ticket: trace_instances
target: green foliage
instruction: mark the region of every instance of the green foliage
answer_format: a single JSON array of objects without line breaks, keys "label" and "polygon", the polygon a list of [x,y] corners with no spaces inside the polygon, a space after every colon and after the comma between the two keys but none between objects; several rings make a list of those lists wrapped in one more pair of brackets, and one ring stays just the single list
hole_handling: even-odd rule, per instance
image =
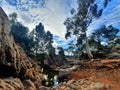
[{"label": "green foliage", "polygon": [[47,54],[43,53],[39,54],[37,54],[37,61],[46,60],[50,59],[49,58],[49,56]]},{"label": "green foliage", "polygon": [[33,53],[34,51],[36,55],[38,54],[45,53],[49,55],[49,54],[52,55],[53,54],[54,56],[54,52],[50,51],[52,50],[55,51],[52,45],[53,41],[53,36],[51,32],[49,31],[45,32],[44,27],[42,24],[43,23],[39,23],[35,28],[30,34],[30,36],[34,42],[34,45],[32,49],[33,49]]},{"label": "green foliage", "polygon": [[15,13],[13,13],[9,15],[10,17],[11,25],[11,29],[10,33],[13,37],[16,43],[20,45],[26,52],[28,55],[30,53],[31,43],[31,41],[28,35],[28,31],[29,31],[27,27],[24,26],[24,25],[17,21],[17,14]]},{"label": "green foliage", "polygon": [[[71,13],[74,15],[70,18],[67,18],[65,22],[64,23],[66,26],[67,32],[65,36],[65,38],[69,37],[73,34],[74,35],[76,35],[77,39],[77,44],[76,44],[78,48],[78,50],[83,50],[83,48],[84,48],[90,60],[91,58],[92,60],[93,56],[90,49],[88,38],[86,34],[87,30],[87,29],[92,21],[94,19],[99,18],[102,14],[104,8],[98,9],[98,3],[97,5],[96,0],[79,0],[77,1],[78,7],[76,13],[73,8],[71,11]],[[103,2],[104,6],[107,6],[108,2],[108,0],[107,1],[107,2],[105,1]],[[79,52],[83,52],[85,51],[81,51]]]},{"label": "green foliage", "polygon": [[59,52],[58,52],[60,56],[65,56],[64,51],[65,50],[61,47],[58,47]]},{"label": "green foliage", "polygon": [[45,32],[44,27],[42,24],[43,23],[40,23],[36,26],[34,30],[29,33],[31,34],[28,34],[29,31],[27,27],[24,26],[24,25],[17,21],[17,14],[15,13],[13,13],[9,15],[11,23],[11,29],[10,33],[13,37],[16,43],[20,45],[25,51],[27,54],[28,55],[38,61],[42,61],[43,63],[43,60],[48,59],[48,55],[53,56],[55,55],[55,50],[52,45],[52,42],[53,36],[50,31]]},{"label": "green foliage", "polygon": [[91,15],[92,11],[98,12],[92,9],[91,8],[91,12],[89,12],[90,5],[91,7],[94,1],[88,0],[78,0],[78,8],[76,14],[73,15],[73,17],[67,19],[64,23],[66,26],[67,32],[65,37],[67,37],[71,35],[72,34],[76,35],[78,39],[77,42],[78,40],[77,46],[82,45],[80,44],[85,44],[82,42],[85,42],[86,48],[86,52],[87,52],[90,59],[92,58],[92,55],[89,49],[89,46],[86,34],[87,28],[88,27],[90,23],[92,18],[93,18],[93,14],[92,13]]},{"label": "green foliage", "polygon": [[16,22],[17,20],[17,13],[13,12],[15,13],[13,13],[9,15],[10,21],[12,24]]},{"label": "green foliage", "polygon": [[118,34],[119,30],[111,25],[110,24],[107,28],[105,25],[103,26],[99,29],[95,31],[92,35],[92,38],[93,36],[95,40],[93,41],[99,41],[101,44],[101,42],[105,42],[109,44],[109,43],[117,37],[117,32]]},{"label": "green foliage", "polygon": [[[97,57],[95,58],[102,58],[102,56],[106,57],[102,54],[105,54],[112,53],[111,49],[115,47],[115,46],[120,44],[119,39],[120,36],[117,36],[117,34],[119,31],[119,30],[111,25],[110,24],[107,28],[105,25],[100,28],[100,29],[94,31],[96,32],[92,32],[94,33],[92,34],[90,40],[89,38],[90,46],[93,47],[92,50]],[[95,54],[96,53],[98,54]]]}]

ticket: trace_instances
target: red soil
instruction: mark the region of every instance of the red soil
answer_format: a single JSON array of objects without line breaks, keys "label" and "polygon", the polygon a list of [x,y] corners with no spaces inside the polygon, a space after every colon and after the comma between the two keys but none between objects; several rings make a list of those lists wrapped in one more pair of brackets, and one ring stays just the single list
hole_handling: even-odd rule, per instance
[{"label": "red soil", "polygon": [[[73,72],[69,75],[70,79],[79,80],[79,79],[90,78],[94,81],[96,82],[100,82],[110,85],[110,89],[108,90],[120,90],[120,59],[116,60],[106,60],[96,61],[90,62],[85,65],[84,66],[84,67],[82,68],[80,68],[76,71]],[[83,68],[85,67],[88,67],[87,68]]]}]

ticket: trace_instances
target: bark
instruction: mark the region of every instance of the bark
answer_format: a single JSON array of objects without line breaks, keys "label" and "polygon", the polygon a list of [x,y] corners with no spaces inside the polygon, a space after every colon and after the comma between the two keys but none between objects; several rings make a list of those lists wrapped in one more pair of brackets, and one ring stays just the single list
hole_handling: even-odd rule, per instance
[{"label": "bark", "polygon": [[85,46],[86,52],[90,60],[94,59],[93,58],[93,56],[90,50],[90,48],[87,36],[85,33],[85,42],[86,40]]}]

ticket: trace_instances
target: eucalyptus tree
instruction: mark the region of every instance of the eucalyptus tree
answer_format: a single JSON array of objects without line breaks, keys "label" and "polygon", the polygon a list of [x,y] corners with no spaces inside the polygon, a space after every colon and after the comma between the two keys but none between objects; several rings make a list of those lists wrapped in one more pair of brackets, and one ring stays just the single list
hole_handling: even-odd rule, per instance
[{"label": "eucalyptus tree", "polygon": [[49,55],[50,57],[54,57],[55,55],[55,49],[52,44],[53,42],[53,34],[49,31],[47,31],[45,36],[45,40],[44,40],[46,44],[46,51]]},{"label": "eucalyptus tree", "polygon": [[10,21],[12,24],[16,22],[17,22],[17,13],[13,12],[15,13],[12,13],[9,15]]},{"label": "eucalyptus tree", "polygon": [[65,57],[64,50],[62,47],[58,47],[59,52],[58,53],[59,55],[63,57],[64,55]]},{"label": "eucalyptus tree", "polygon": [[20,45],[25,51],[28,55],[30,51],[30,42],[31,42],[28,34],[29,30],[29,29],[17,20],[17,13],[13,13],[9,15],[10,20],[10,24],[11,28],[10,33],[13,37],[16,43]]},{"label": "eucalyptus tree", "polygon": [[42,23],[38,23],[40,24],[36,25],[35,30],[34,28],[32,32],[31,30],[30,36],[33,40],[34,41],[33,48],[32,47],[33,53],[34,51],[36,55],[42,53],[47,53],[45,54],[54,53],[50,50],[53,50],[52,44],[53,42],[53,36],[51,32],[49,31],[46,32],[44,28],[44,25]]},{"label": "eucalyptus tree", "polygon": [[[104,42],[109,46],[110,45],[114,45],[115,42],[116,44],[119,43],[115,41],[117,41],[119,36],[116,34],[118,34],[120,30],[116,28],[111,25],[107,26],[107,28],[104,24],[102,27],[96,30],[95,30],[94,34],[95,38],[94,36],[95,41],[99,42],[101,44],[103,42]],[[95,33],[96,33],[96,34],[95,35]]]},{"label": "eucalyptus tree", "polygon": [[44,27],[42,23],[40,23],[37,25],[36,26],[30,34],[30,36],[33,40],[34,41],[33,52],[35,52],[35,55],[39,54],[37,53],[42,53],[44,50],[44,46],[43,48],[44,42],[44,38],[46,33],[45,32]]},{"label": "eucalyptus tree", "polygon": [[[77,0],[78,6],[77,11],[74,10],[76,9],[72,9],[71,11],[72,17],[67,18],[65,22],[64,23],[66,26],[67,32],[65,36],[66,38],[71,36],[71,34],[77,35],[76,36],[78,40],[76,41],[78,41],[77,46],[83,45],[87,54],[89,58],[89,59],[93,59],[93,56],[90,50],[90,48],[87,35],[87,31],[89,26],[93,20],[94,19],[98,18],[102,15],[103,9],[104,8],[98,8],[98,3],[97,1],[99,0]],[[102,2],[102,4],[105,8],[107,5],[108,1],[111,1],[109,0],[104,0],[104,2]]]},{"label": "eucalyptus tree", "polygon": [[93,58],[112,58],[110,59],[120,58],[119,56],[120,56],[119,52],[120,52],[120,30],[112,25],[109,25],[107,26],[104,25],[102,26],[98,29],[97,29],[94,31],[89,39],[89,43],[91,47],[93,47],[92,51],[95,57]]}]

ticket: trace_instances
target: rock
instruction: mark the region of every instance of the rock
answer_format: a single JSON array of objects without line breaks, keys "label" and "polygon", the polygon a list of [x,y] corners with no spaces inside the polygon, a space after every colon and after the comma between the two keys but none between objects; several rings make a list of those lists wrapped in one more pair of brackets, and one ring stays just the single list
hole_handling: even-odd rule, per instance
[{"label": "rock", "polygon": [[90,88],[97,88],[98,90],[102,89],[101,90],[105,88],[105,84],[103,83],[97,82]]},{"label": "rock", "polygon": [[[12,37],[12,36],[9,35],[10,29],[10,22],[7,16],[3,10],[4,9],[0,8],[0,77],[8,78],[9,77],[17,77],[21,79],[22,80],[26,79],[30,79],[33,83],[34,82],[37,87],[40,86],[41,86],[41,80],[42,78],[40,72],[41,74],[41,70],[40,69],[35,62],[28,57],[27,56],[22,48],[16,44],[15,43]],[[6,90],[8,89],[3,89]]]},{"label": "rock", "polygon": [[74,82],[76,81],[72,79],[73,80],[69,80],[67,83],[67,86],[69,86]]},{"label": "rock", "polygon": [[67,87],[63,90],[71,90],[71,88],[69,87]]},{"label": "rock", "polygon": [[22,84],[21,80],[17,78],[13,79],[14,78],[11,78],[7,79],[2,79],[4,80],[0,79],[0,90],[24,90],[23,84]]},{"label": "rock", "polygon": [[0,28],[1,29],[0,32],[2,34],[7,34],[8,35],[10,31],[10,25],[8,24],[10,24],[9,20],[7,16],[1,7],[0,8],[0,13],[1,11],[0,16],[1,16],[0,19],[0,25],[1,23]]},{"label": "rock", "polygon": [[67,84],[65,84],[61,86],[58,87],[61,88],[61,90],[109,90],[110,89],[110,85],[102,83],[103,82],[94,82],[90,79],[86,78],[87,79],[81,79],[76,81],[74,80],[73,79],[68,81]]},{"label": "rock", "polygon": [[29,79],[30,80],[25,80],[23,81],[24,87],[25,90],[36,90],[36,88],[33,82]]},{"label": "rock", "polygon": [[42,86],[37,90],[54,90],[56,89],[52,89],[48,87]]}]

